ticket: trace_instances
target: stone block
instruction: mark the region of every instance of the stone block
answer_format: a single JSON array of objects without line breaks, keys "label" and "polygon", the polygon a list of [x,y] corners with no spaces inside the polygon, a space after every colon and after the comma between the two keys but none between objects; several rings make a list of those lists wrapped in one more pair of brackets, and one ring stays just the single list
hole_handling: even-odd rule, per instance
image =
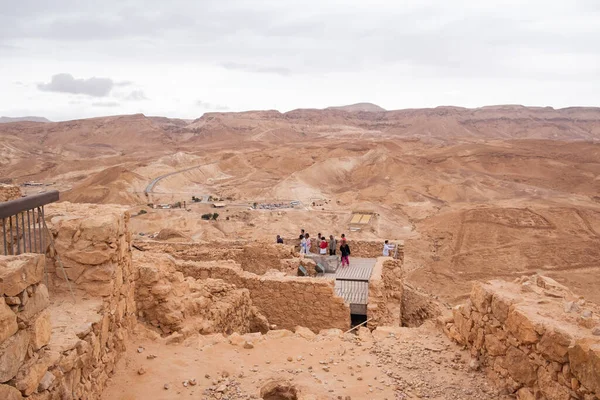
[{"label": "stone block", "polygon": [[49,294],[47,288],[44,284],[39,284],[29,299],[27,303],[23,308],[17,315],[18,320],[23,322],[30,323],[33,317],[40,312],[47,308],[49,304]]},{"label": "stone block", "polygon": [[577,378],[582,385],[596,393],[596,395],[600,395],[600,342],[597,340],[587,339],[577,340],[573,347],[569,348],[568,353],[570,369],[571,373]]},{"label": "stone block", "polygon": [[24,363],[20,368],[15,378],[15,386],[24,396],[28,396],[37,390],[40,382],[48,369],[47,361],[34,356]]},{"label": "stone block", "polygon": [[475,309],[484,314],[487,313],[487,309],[491,306],[492,295],[487,284],[481,283],[474,283],[470,296],[471,303]]},{"label": "stone block", "polygon": [[0,385],[0,399],[5,400],[22,400],[23,398],[20,391],[15,388],[15,387],[9,385],[1,384]]},{"label": "stone block", "polygon": [[315,338],[316,334],[309,329],[305,327],[303,327],[299,326],[295,328],[295,334],[298,336],[308,340],[311,340]]},{"label": "stone block", "polygon": [[526,354],[522,351],[514,347],[509,347],[506,353],[503,366],[514,380],[520,383],[531,387],[537,378],[535,366],[531,364]]},{"label": "stone block", "polygon": [[573,343],[574,339],[567,331],[557,327],[553,327],[546,330],[540,341],[537,345],[537,350],[546,358],[551,361],[563,363],[568,361],[568,349]]},{"label": "stone block", "polygon": [[485,336],[485,346],[489,354],[494,357],[498,356],[502,356],[506,354],[507,347],[496,335],[490,334]]},{"label": "stone block", "polygon": [[52,328],[50,318],[50,312],[47,308],[39,314],[31,324],[29,329],[31,338],[30,342],[34,350],[38,350],[42,347],[49,343],[52,332]]},{"label": "stone block", "polygon": [[18,328],[16,315],[6,303],[3,297],[0,297],[0,344],[13,335],[17,332]]},{"label": "stone block", "polygon": [[0,383],[6,382],[14,377],[17,373],[26,356],[29,342],[29,334],[25,331],[21,330],[12,336],[0,345]]},{"label": "stone block", "polygon": [[543,367],[539,367],[537,375],[538,375],[538,385],[542,394],[544,395],[547,400],[570,400],[571,398],[570,391],[555,380],[552,373],[551,373]]},{"label": "stone block", "polygon": [[533,392],[528,388],[522,388],[517,391],[517,400],[536,400],[536,398]]},{"label": "stone block", "polygon": [[510,308],[514,301],[508,297],[502,295],[498,293],[494,293],[492,298],[491,305],[492,312],[496,319],[502,323],[505,323],[506,319],[507,319]]},{"label": "stone block", "polygon": [[36,284],[42,280],[43,276],[45,261],[45,256],[38,254],[25,254],[16,256],[0,256],[0,295],[9,296],[16,296],[29,286]]},{"label": "stone block", "polygon": [[86,265],[99,265],[104,263],[110,260],[117,251],[106,246],[105,245],[106,249],[97,249],[85,251],[86,250],[73,250],[66,253],[65,257],[78,263]]},{"label": "stone block", "polygon": [[506,322],[506,327],[511,334],[522,343],[527,344],[532,344],[537,342],[539,338],[535,325],[525,313],[517,308],[513,308],[509,313]]}]

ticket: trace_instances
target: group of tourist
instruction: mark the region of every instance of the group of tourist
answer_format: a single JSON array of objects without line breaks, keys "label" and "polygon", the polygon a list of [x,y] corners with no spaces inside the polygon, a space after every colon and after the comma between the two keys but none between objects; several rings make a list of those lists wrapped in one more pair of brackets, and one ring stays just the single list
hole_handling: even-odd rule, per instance
[{"label": "group of tourist", "polygon": [[[328,240],[322,233],[318,233],[316,242],[319,250],[319,254],[322,255],[336,256],[337,250],[338,249],[337,244],[338,242],[334,235],[330,235]],[[341,236],[339,250],[341,254],[341,262],[342,266],[349,266],[350,248],[344,233]],[[300,242],[300,254],[311,254],[312,241],[309,234],[302,229],[299,236]]]},{"label": "group of tourist", "polygon": [[[332,235],[329,236],[329,240],[319,232],[317,238],[317,244],[320,255],[336,256],[337,246],[337,239]],[[340,245],[339,249],[341,257],[341,263],[342,267],[349,266],[349,257],[351,253],[345,234],[341,234]],[[311,254],[312,241],[309,234],[302,228],[299,236],[300,244],[300,254]],[[388,240],[385,240],[382,255],[386,257],[390,257],[390,252],[395,249],[395,244],[390,244]],[[283,238],[279,235],[277,235],[277,244],[284,244]]]}]

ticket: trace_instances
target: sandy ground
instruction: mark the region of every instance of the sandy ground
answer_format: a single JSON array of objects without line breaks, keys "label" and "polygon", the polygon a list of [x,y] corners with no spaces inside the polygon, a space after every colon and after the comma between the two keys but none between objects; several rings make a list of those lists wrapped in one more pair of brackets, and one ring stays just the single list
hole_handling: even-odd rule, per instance
[{"label": "sandy ground", "polygon": [[[160,339],[154,340],[148,339],[132,340],[124,357],[120,362],[103,395],[105,400],[162,399],[196,398],[207,399],[221,398],[236,399],[260,398],[260,389],[273,380],[290,382],[305,399],[336,399],[348,396],[352,399],[411,399],[424,397],[434,399],[488,399],[501,398],[483,373],[469,369],[470,358],[467,352],[460,349],[432,326],[427,325],[416,329],[404,328],[386,328],[374,331],[373,335],[364,331],[357,335],[327,337],[319,336],[309,339],[295,335],[277,337],[280,330],[261,337],[253,334],[244,336],[253,346],[252,350],[244,348],[244,339],[231,339],[235,345],[223,337],[211,336],[187,339],[184,344],[163,345]],[[188,384],[194,378],[197,385]]]}]

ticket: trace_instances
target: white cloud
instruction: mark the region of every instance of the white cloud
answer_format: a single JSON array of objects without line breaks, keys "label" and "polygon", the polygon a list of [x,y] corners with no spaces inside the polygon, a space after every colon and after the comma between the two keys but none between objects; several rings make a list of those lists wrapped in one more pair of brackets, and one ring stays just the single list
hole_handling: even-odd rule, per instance
[{"label": "white cloud", "polygon": [[49,83],[41,83],[37,85],[38,89],[42,91],[53,92],[76,94],[81,94],[96,97],[103,97],[108,96],[114,85],[114,83],[111,79],[105,78],[98,78],[94,77],[87,79],[76,79],[70,74],[64,73],[54,75]]}]

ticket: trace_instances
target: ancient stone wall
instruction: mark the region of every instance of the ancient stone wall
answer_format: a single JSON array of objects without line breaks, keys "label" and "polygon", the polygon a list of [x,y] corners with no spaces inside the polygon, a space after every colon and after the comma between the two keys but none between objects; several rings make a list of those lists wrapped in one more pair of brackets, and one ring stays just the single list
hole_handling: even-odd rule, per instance
[{"label": "ancient stone wall", "polygon": [[156,241],[140,241],[135,243],[137,247],[145,251],[160,252],[167,253],[179,259],[194,261],[209,261],[232,260],[241,265],[242,269],[246,271],[261,275],[271,269],[281,270],[281,260],[291,258],[297,255],[292,245],[280,245],[271,243],[238,241],[224,241],[189,243],[167,243]]},{"label": "ancient stone wall", "polygon": [[348,329],[350,324],[350,313],[349,306],[345,304],[343,299],[335,295],[333,280],[287,276],[283,274],[261,276],[244,271],[233,262],[195,262],[178,260],[176,263],[177,269],[187,276],[197,279],[221,279],[238,287],[249,289],[252,302],[271,324],[275,324],[279,329],[293,329],[298,325],[304,326],[315,332],[330,328]]},{"label": "ancient stone wall", "polygon": [[2,202],[17,199],[21,197],[22,195],[21,191],[19,187],[14,185],[10,185],[2,184],[0,182],[0,202]]},{"label": "ancient stone wall", "polygon": [[[62,203],[46,207],[46,216],[58,249],[58,255],[64,262],[67,273],[72,279],[76,298],[72,299],[56,262],[57,254],[50,254],[47,259],[42,255],[9,256],[0,259],[1,305],[4,323],[0,324],[2,342],[0,346],[0,399],[20,399],[23,395],[30,399],[81,398],[94,399],[98,398],[119,357],[125,350],[125,338],[136,323],[133,276],[127,226],[128,214],[112,206],[87,206]],[[14,331],[15,317],[18,330]]]},{"label": "ancient stone wall", "polygon": [[139,276],[136,280],[136,297],[139,320],[158,328],[164,334],[178,332],[186,336],[195,333],[205,334],[220,333],[228,334],[235,332],[242,334],[258,330],[266,331],[269,327],[267,322],[252,304],[248,289],[238,288],[221,280],[210,279],[198,280],[191,277],[184,277],[183,273],[176,270],[174,260],[171,256],[163,254],[137,252],[133,260],[138,267]]},{"label": "ancient stone wall", "polygon": [[[105,383],[113,369],[118,355],[124,351],[125,334],[135,320],[134,309],[128,310],[125,301],[92,302],[79,299],[74,304],[72,299],[56,308],[51,302],[48,289],[43,282],[45,259],[43,255],[26,254],[18,256],[0,257],[0,399],[20,399],[25,396],[30,399],[73,398],[98,398]],[[118,300],[121,296],[115,295],[113,300]]]},{"label": "ancient stone wall", "polygon": [[510,393],[516,393],[518,399],[537,399],[560,400],[581,399],[590,400],[600,398],[600,307],[573,295],[567,288],[548,278],[536,275],[513,282],[494,281],[475,284],[468,302],[453,309],[453,317],[445,321],[444,329],[447,335],[459,343],[469,347],[473,355],[478,357],[492,377],[505,386]]},{"label": "ancient stone wall", "polygon": [[369,281],[369,293],[367,311],[367,318],[372,320],[369,323],[369,328],[386,325],[393,326],[400,326],[402,315],[403,279],[402,263],[398,260],[387,257],[379,257],[375,265]]},{"label": "ancient stone wall", "polygon": [[442,307],[437,299],[433,298],[431,294],[427,293],[420,289],[408,283],[404,282],[402,296],[402,302],[401,325],[407,327],[418,327],[426,321],[429,320],[434,319],[442,314]]}]

